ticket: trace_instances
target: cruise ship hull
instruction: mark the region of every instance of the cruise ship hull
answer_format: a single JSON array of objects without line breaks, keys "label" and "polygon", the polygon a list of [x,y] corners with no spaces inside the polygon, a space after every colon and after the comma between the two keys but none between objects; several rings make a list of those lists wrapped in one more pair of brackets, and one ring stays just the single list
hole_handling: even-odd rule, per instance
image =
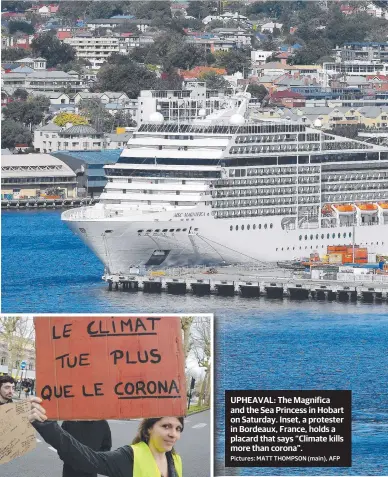
[{"label": "cruise ship hull", "polygon": [[102,261],[108,273],[122,275],[128,274],[135,267],[162,268],[180,266],[211,265],[237,263],[260,263],[281,261],[307,257],[313,252],[318,252],[322,257],[329,245],[350,245],[354,243],[368,248],[369,253],[388,253],[388,224],[363,226],[347,226],[324,228],[283,229],[281,225],[281,217],[255,218],[247,218],[239,220],[217,219],[204,211],[188,213],[201,215],[193,218],[174,218],[174,214],[159,213],[154,221],[149,213],[146,221],[140,216],[127,220],[117,219],[69,220],[64,218],[68,225]]}]

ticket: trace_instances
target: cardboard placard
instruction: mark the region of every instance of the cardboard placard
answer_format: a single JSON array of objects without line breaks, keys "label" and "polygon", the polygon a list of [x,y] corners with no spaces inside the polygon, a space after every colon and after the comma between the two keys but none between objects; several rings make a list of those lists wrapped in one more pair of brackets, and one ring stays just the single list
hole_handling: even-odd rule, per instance
[{"label": "cardboard placard", "polygon": [[129,316],[86,316],[34,317],[36,336],[36,348],[37,394],[41,397],[49,419],[64,420],[113,419],[168,416],[181,416],[185,414],[186,400],[185,366],[180,321],[180,317],[154,316]]},{"label": "cardboard placard", "polygon": [[28,420],[28,413],[30,409],[30,403],[27,401],[22,401],[15,403],[11,403],[0,406],[0,464],[6,463],[29,452],[36,447],[36,442],[35,431]]}]

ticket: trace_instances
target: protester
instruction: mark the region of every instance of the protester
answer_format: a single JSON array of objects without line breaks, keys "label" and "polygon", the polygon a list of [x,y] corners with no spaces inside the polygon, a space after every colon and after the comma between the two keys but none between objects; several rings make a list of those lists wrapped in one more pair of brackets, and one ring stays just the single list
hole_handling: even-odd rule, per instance
[{"label": "protester", "polygon": [[59,426],[55,421],[48,421],[45,409],[39,404],[43,401],[37,397],[30,397],[31,409],[29,413],[29,420],[46,442],[56,449],[62,460],[73,467],[86,472],[95,472],[110,477],[182,477],[182,462],[180,456],[175,451],[173,446],[180,437],[184,427],[184,417],[168,417],[145,419],[140,424],[138,433],[133,441],[132,445],[123,446],[113,451],[105,452],[95,451],[82,444]]},{"label": "protester", "polygon": [[[103,451],[103,452],[111,450],[112,444],[111,433],[109,425],[106,420],[101,420],[97,421],[64,421],[62,424],[62,428],[70,434],[81,443],[96,451]],[[63,468],[63,472],[62,477],[97,477],[97,472],[92,472],[94,473],[80,471],[75,469],[70,465],[65,462]]]},{"label": "protester", "polygon": [[10,376],[6,375],[4,376],[0,376],[0,405],[1,405],[14,402],[12,400],[15,388],[15,379]]}]

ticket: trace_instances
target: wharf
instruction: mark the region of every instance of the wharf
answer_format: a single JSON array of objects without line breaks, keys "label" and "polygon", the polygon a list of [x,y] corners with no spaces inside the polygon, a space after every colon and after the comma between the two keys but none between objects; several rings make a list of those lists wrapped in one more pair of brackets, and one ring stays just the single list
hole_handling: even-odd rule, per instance
[{"label": "wharf", "polygon": [[291,271],[274,268],[268,269],[257,267],[246,268],[234,267],[220,267],[216,273],[207,274],[205,268],[194,268],[168,269],[159,276],[151,275],[103,275],[103,280],[107,282],[110,291],[154,293],[168,293],[176,295],[184,295],[189,294],[197,296],[217,295],[222,296],[239,296],[243,298],[257,298],[262,297],[282,299],[284,298],[302,300],[312,299],[333,301],[334,300],[345,301],[388,302],[388,275],[377,275],[351,276],[347,279],[333,279],[311,279],[308,273],[295,273]]},{"label": "wharf", "polygon": [[36,198],[24,199],[1,199],[1,209],[22,209],[29,208],[33,209],[40,208],[72,208],[95,204],[99,199],[87,198],[81,198],[53,199]]}]

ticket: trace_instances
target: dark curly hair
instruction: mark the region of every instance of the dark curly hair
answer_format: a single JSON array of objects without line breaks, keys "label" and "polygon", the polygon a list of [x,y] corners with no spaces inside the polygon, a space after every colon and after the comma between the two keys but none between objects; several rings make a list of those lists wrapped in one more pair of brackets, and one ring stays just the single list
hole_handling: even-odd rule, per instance
[{"label": "dark curly hair", "polygon": [[[149,431],[153,426],[157,422],[164,418],[162,416],[157,418],[151,418],[143,419],[138,427],[138,431],[135,437],[132,442],[132,444],[136,444],[140,442],[145,442],[148,446],[149,438]],[[184,417],[177,417],[182,427],[182,432],[184,428]],[[175,453],[175,449],[172,449],[171,453]]]},{"label": "dark curly hair", "polygon": [[15,379],[11,376],[7,375],[2,375],[4,376],[0,376],[0,389],[2,385],[6,383],[16,384],[16,383]]}]

